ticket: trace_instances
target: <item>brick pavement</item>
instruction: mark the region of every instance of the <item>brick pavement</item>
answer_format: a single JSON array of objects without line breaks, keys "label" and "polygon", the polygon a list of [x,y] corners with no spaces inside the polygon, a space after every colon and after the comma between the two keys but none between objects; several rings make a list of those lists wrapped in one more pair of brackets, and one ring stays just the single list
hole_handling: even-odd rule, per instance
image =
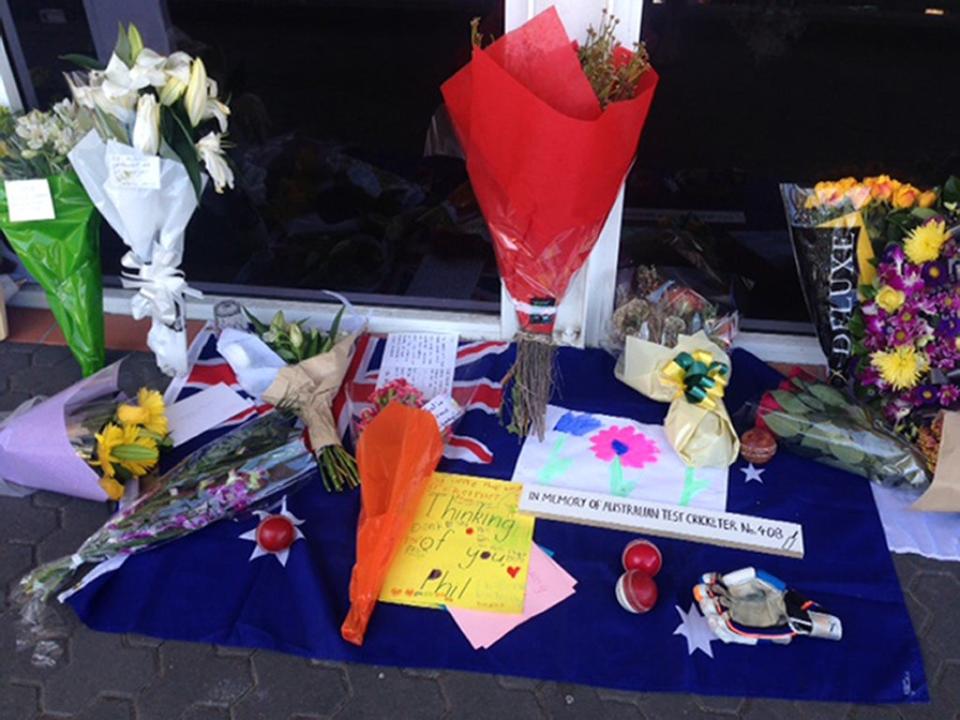
[{"label": "brick pavement", "polygon": [[[960,564],[939,563],[914,556],[898,556],[895,561],[924,654],[934,702],[920,706],[868,706],[631,693],[514,678],[444,671],[407,670],[305,660],[281,654],[92,632],[80,624],[68,609],[64,613],[65,654],[53,669],[32,668],[27,654],[14,651],[13,615],[5,596],[0,601],[0,720],[298,720],[372,718],[556,718],[801,720],[905,719],[954,720],[960,717],[960,626],[956,615],[960,593]],[[35,563],[69,553],[108,516],[105,506],[48,493],[37,493],[27,499],[0,498],[0,587],[6,590]],[[10,410],[34,393],[53,393],[78,378],[78,371],[65,348],[0,343],[0,411]],[[128,361],[123,374],[124,387],[132,389],[157,375],[148,357],[139,354]]]}]

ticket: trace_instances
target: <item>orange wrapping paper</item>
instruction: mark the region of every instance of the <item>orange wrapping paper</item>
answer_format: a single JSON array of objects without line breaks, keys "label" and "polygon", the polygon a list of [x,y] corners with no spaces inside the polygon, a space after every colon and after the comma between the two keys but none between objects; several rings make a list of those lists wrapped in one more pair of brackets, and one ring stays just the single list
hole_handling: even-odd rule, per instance
[{"label": "orange wrapping paper", "polygon": [[378,414],[362,434],[357,447],[357,459],[361,481],[361,510],[358,523],[357,556],[350,582],[350,609],[341,629],[342,638],[356,645],[362,645],[366,629],[395,554],[405,540],[428,481],[439,463],[444,448],[437,422],[433,415],[426,411],[393,403]]}]

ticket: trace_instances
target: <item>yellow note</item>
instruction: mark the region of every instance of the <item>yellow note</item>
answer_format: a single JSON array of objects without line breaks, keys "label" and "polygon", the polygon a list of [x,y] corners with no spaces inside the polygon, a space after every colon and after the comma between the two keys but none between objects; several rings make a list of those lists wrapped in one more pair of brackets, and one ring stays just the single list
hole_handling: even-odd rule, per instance
[{"label": "yellow note", "polygon": [[516,483],[435,472],[428,484],[407,538],[395,557],[380,596],[380,601],[422,607],[450,606],[466,609],[518,614],[523,612],[534,520],[533,516],[521,516],[517,510],[522,486]]}]

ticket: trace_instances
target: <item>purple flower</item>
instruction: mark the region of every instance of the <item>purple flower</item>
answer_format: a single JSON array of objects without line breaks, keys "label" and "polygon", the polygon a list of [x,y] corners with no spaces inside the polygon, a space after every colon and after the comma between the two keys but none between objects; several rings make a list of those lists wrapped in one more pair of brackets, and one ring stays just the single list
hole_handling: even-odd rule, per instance
[{"label": "purple flower", "polygon": [[922,274],[925,288],[938,287],[946,283],[949,279],[949,275],[947,266],[945,262],[943,260],[926,263],[922,266]]},{"label": "purple flower", "polygon": [[941,320],[937,327],[936,331],[938,336],[944,337],[952,339],[960,335],[960,320],[955,317],[948,317]]},{"label": "purple flower", "polygon": [[908,261],[902,247],[894,244],[887,252],[885,260],[878,267],[878,275],[884,284],[901,291],[917,292],[922,290],[924,285],[923,276],[920,268]]},{"label": "purple flower", "polygon": [[932,329],[926,321],[922,319],[912,307],[905,306],[899,313],[889,318],[886,329],[889,343],[893,346],[898,346],[906,344],[912,344],[921,339],[932,335]]},{"label": "purple flower", "polygon": [[960,387],[948,384],[941,387],[939,400],[942,407],[951,408],[955,406],[960,400]]},{"label": "purple flower", "polygon": [[937,385],[928,385],[919,386],[913,390],[911,400],[912,403],[917,406],[934,405],[940,401],[940,393]]},{"label": "purple flower", "polygon": [[880,373],[873,366],[869,366],[859,374],[859,379],[862,384],[868,387],[873,387],[880,388],[885,387],[885,384]]}]

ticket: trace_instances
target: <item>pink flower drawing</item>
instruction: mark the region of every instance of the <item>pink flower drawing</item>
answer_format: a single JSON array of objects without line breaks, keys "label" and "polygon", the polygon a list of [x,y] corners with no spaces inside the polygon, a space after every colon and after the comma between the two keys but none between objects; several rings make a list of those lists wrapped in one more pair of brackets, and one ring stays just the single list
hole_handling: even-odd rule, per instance
[{"label": "pink flower drawing", "polygon": [[619,459],[619,463],[626,467],[641,468],[646,465],[654,463],[658,460],[660,451],[656,442],[629,426],[620,427],[612,426],[595,434],[591,439],[592,450],[598,459],[605,462],[609,462]]}]

